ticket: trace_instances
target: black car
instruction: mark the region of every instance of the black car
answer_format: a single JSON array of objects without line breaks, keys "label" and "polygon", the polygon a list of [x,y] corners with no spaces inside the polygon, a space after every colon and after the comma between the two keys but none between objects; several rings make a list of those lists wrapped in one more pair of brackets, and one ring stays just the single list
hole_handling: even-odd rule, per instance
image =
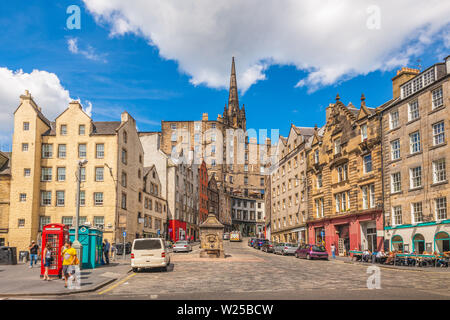
[{"label": "black car", "polygon": [[274,243],[266,239],[265,239],[262,245],[261,246],[261,251],[263,251],[267,253],[273,253],[274,251]]}]

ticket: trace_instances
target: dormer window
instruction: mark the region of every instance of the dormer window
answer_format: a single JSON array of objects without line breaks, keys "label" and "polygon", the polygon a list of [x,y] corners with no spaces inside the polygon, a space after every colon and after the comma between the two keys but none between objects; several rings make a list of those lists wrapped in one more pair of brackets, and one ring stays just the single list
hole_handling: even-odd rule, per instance
[{"label": "dormer window", "polygon": [[429,70],[420,75],[419,75],[412,80],[408,82],[401,87],[401,95],[402,99],[406,98],[432,83],[436,80],[435,71],[435,67],[434,67]]},{"label": "dormer window", "polygon": [[361,140],[362,142],[366,140],[367,138],[367,124],[363,124],[361,127]]},{"label": "dormer window", "polygon": [[337,138],[334,142],[335,152],[333,153],[337,154],[341,153],[341,142],[340,138]]}]

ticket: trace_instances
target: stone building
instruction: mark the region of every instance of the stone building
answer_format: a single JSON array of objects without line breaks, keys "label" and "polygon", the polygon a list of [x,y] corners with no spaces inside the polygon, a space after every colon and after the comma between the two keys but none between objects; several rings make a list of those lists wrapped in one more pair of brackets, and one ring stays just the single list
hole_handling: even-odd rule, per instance
[{"label": "stone building", "polygon": [[264,198],[252,197],[254,198],[233,196],[231,197],[232,205],[232,229],[235,230],[240,231],[243,236],[258,236],[257,226],[256,224],[258,203],[259,205],[259,211],[264,217],[263,206],[260,205],[264,203]]},{"label": "stone building", "polygon": [[390,242],[386,244],[388,250],[403,250],[412,252],[435,251],[450,251],[450,221],[448,210],[450,191],[448,183],[449,176],[450,150],[448,142],[450,124],[449,120],[450,94],[450,56],[442,63],[437,63],[421,72],[414,69],[402,68],[392,80],[394,98],[383,107],[382,116],[384,180],[385,237]]},{"label": "stone building", "polygon": [[308,155],[308,164],[307,175],[309,190],[309,198],[308,237],[309,243],[323,243],[329,253],[331,244],[335,244],[338,253],[343,255],[354,249],[367,249],[374,251],[381,249],[383,242],[383,226],[381,168],[381,136],[377,109],[366,107],[364,95],[362,96],[360,110],[350,103],[346,107],[337,95],[335,104],[330,104],[326,110],[326,124],[320,130],[316,129],[311,142],[311,150]]},{"label": "stone building", "polygon": [[10,161],[11,153],[9,152],[0,152],[0,246],[7,246],[9,241],[8,240],[9,215],[10,205],[10,198],[11,176],[11,170],[10,166],[11,160]]},{"label": "stone building", "polygon": [[121,121],[95,122],[83,111],[79,102],[75,101],[51,123],[45,116],[27,91],[21,98],[20,104],[14,114],[14,132],[13,136],[11,170],[12,177],[11,186],[9,225],[9,243],[20,251],[26,249],[31,241],[38,239],[42,226],[49,223],[63,223],[70,226],[75,222],[77,178],[76,174],[79,161],[87,159],[87,164],[83,167],[81,176],[80,213],[80,223],[90,224],[103,229],[105,238],[114,243],[118,238],[122,241],[122,231],[127,230],[127,241],[131,241],[138,235],[138,212],[142,209],[137,196],[142,186],[143,162],[143,150],[137,134],[135,120],[125,111],[121,116]]},{"label": "stone building", "polygon": [[209,180],[207,189],[208,207],[208,212],[210,213],[214,213],[219,220],[220,221],[219,217],[220,213],[219,189],[217,181],[215,177],[215,174],[213,173]]},{"label": "stone building", "polygon": [[271,210],[271,240],[278,242],[307,242],[306,233],[306,225],[308,214],[308,195],[306,174],[307,170],[306,159],[311,138],[314,133],[314,128],[309,128],[297,127],[292,124],[288,138],[280,137],[277,147],[277,153],[279,160],[275,168],[270,175],[270,183],[266,187],[266,197],[271,200],[268,204]]},{"label": "stone building", "polygon": [[[209,212],[209,196],[210,192],[209,190],[208,173],[206,164],[203,160],[199,167],[198,180],[198,188],[199,192],[198,196],[199,200],[199,224],[203,223],[207,218]],[[218,210],[214,213],[218,214]]]},{"label": "stone building", "polygon": [[165,198],[163,198],[163,191],[157,170],[156,169],[155,165],[148,167],[144,167],[143,185],[142,194],[139,196],[143,203],[143,209],[142,214],[139,218],[141,219],[141,233],[144,238],[151,237],[164,237],[165,235],[167,216],[167,202]]}]

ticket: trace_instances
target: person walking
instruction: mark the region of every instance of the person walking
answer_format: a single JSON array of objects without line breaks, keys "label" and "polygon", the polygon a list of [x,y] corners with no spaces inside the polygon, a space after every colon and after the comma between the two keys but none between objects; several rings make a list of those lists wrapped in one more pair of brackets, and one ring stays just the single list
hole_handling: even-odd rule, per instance
[{"label": "person walking", "polygon": [[117,249],[115,243],[112,243],[111,248],[111,258],[114,262],[116,257],[117,251]]},{"label": "person walking", "polygon": [[47,243],[46,248],[45,246],[43,254],[44,258],[44,266],[45,270],[43,278],[44,282],[45,280],[50,281],[50,279],[48,275],[49,268],[51,265],[53,259],[51,255],[51,244],[49,243]]},{"label": "person walking", "polygon": [[109,265],[109,258],[110,244],[106,238],[104,241],[103,252],[105,259],[106,264]]},{"label": "person walking", "polygon": [[332,258],[335,259],[336,257],[335,253],[336,249],[334,242],[331,246]]},{"label": "person walking", "polygon": [[73,244],[69,241],[67,241],[64,246],[64,250],[62,251],[63,261],[63,267],[62,272],[64,277],[65,283],[65,288],[67,288],[68,284],[68,279],[71,274],[69,273],[71,272],[70,267],[78,264],[77,254],[76,250],[72,247],[70,246]]},{"label": "person walking", "polygon": [[29,247],[30,259],[30,264],[29,268],[33,268],[33,262],[34,260],[34,264],[37,265],[37,263],[39,247],[35,242],[34,239]]}]

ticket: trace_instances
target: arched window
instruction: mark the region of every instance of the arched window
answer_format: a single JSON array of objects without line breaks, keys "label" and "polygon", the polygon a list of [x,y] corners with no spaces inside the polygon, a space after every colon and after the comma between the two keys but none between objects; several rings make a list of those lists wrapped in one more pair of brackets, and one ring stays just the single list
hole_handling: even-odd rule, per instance
[{"label": "arched window", "polygon": [[392,251],[402,251],[403,253],[403,240],[401,236],[397,235],[395,235],[391,240],[391,245]]},{"label": "arched window", "polygon": [[413,252],[415,252],[418,254],[422,254],[425,250],[425,240],[423,235],[421,234],[415,234],[413,238]]},{"label": "arched window", "polygon": [[438,232],[435,236],[435,250],[440,252],[441,253],[450,251],[450,237],[448,233],[441,231],[442,232]]}]

